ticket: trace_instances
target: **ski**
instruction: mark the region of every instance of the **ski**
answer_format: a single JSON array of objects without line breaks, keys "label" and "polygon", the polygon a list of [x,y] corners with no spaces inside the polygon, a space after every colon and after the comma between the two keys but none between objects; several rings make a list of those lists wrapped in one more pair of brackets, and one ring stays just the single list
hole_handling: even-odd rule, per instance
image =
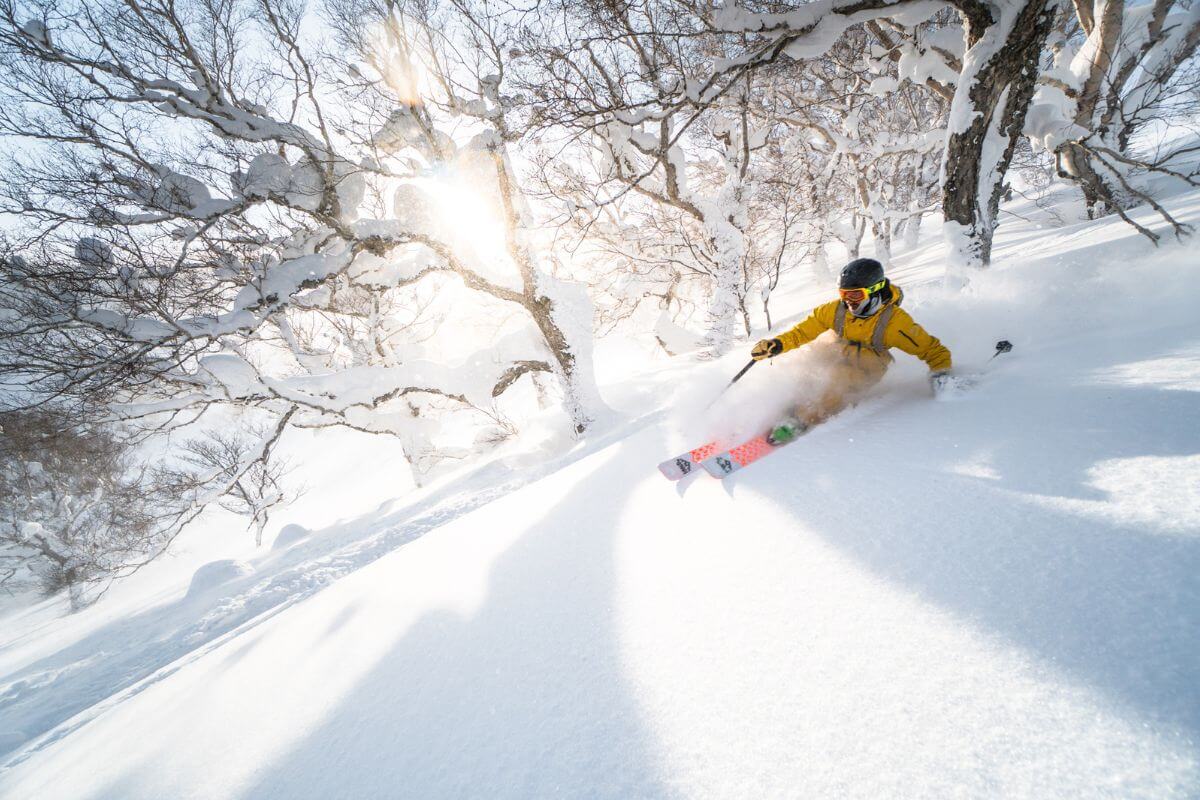
[{"label": "ski", "polygon": [[660,463],[657,468],[668,480],[677,481],[692,473],[699,464],[705,459],[718,452],[718,446],[716,442],[711,442]]},{"label": "ski", "polygon": [[773,444],[768,439],[766,434],[761,434],[723,452],[717,453],[703,460],[700,465],[713,477],[723,478],[746,467],[794,440]]},{"label": "ski", "polygon": [[720,478],[739,470],[760,459],[772,451],[798,438],[806,430],[802,428],[794,433],[783,428],[788,438],[782,441],[772,441],[770,432],[754,437],[726,450],[721,450],[717,442],[711,442],[660,463],[657,468],[670,480],[677,481],[690,474],[699,466],[704,468],[710,475]]}]

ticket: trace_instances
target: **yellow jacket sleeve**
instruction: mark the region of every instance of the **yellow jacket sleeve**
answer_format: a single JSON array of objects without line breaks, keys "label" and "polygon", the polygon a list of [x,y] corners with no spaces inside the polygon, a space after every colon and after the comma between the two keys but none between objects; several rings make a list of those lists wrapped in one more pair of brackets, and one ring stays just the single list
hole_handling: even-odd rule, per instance
[{"label": "yellow jacket sleeve", "polygon": [[815,339],[822,333],[833,328],[835,311],[839,301],[834,301],[817,307],[801,322],[778,337],[782,344],[785,352],[802,346]]},{"label": "yellow jacket sleeve", "polygon": [[897,308],[885,332],[884,341],[885,346],[899,349],[923,360],[933,372],[948,370],[952,367],[951,353],[937,338],[931,335],[915,322],[907,312]]}]

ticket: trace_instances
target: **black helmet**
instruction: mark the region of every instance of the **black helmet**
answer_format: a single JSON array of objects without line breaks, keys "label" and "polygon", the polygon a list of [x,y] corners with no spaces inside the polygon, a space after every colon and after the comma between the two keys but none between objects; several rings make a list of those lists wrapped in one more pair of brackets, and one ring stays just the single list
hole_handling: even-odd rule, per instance
[{"label": "black helmet", "polygon": [[839,280],[839,289],[853,289],[873,287],[885,280],[883,265],[878,260],[867,258],[858,258],[848,263],[841,272]]}]

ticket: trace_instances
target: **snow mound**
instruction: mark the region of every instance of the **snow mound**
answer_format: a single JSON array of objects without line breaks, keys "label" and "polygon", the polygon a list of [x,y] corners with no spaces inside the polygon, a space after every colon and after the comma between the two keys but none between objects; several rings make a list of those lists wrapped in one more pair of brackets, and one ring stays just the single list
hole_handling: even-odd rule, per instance
[{"label": "snow mound", "polygon": [[233,559],[222,559],[205,564],[198,568],[193,576],[187,592],[187,598],[193,598],[225,583],[253,574],[254,570],[252,566],[244,561]]},{"label": "snow mound", "polygon": [[272,550],[280,550],[285,549],[310,536],[311,531],[305,527],[297,524],[290,524],[283,527],[276,537],[272,545]]},{"label": "snow mound", "polygon": [[212,200],[211,192],[206,185],[192,177],[169,171],[162,179],[150,198],[150,204],[154,207],[175,214],[187,214],[208,203]]},{"label": "snow mound", "polygon": [[93,275],[112,266],[113,260],[113,250],[111,246],[102,240],[92,237],[82,237],[76,244],[74,251],[75,258],[83,266],[89,269]]},{"label": "snow mound", "polygon": [[34,18],[21,25],[21,31],[27,36],[43,47],[48,47],[52,46],[50,35],[48,30],[43,22]]}]

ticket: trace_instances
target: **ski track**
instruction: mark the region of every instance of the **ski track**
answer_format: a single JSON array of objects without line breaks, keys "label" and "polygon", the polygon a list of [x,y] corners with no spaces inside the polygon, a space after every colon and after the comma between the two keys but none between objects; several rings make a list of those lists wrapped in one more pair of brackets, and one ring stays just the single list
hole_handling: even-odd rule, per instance
[{"label": "ski track", "polygon": [[[260,625],[288,607],[307,599],[338,580],[444,525],[613,444],[662,416],[661,410],[628,421],[565,456],[527,470],[520,478],[498,482],[477,491],[455,492],[458,482],[424,499],[434,507],[405,517],[403,512],[389,514],[385,520],[364,526],[371,533],[346,545],[346,532],[362,526],[362,521],[311,534],[310,540],[264,557],[264,566],[276,565],[276,572],[264,576],[258,572],[236,584],[219,586],[219,592],[205,591],[198,598],[188,597],[103,628],[70,647],[24,669],[6,684],[0,684],[0,720],[22,732],[20,740],[11,742],[6,760],[0,763],[0,775],[57,742],[107,710],[170,675],[207,652]],[[497,470],[496,465],[485,465],[464,479],[468,485]],[[0,738],[0,756],[4,756],[5,741]]]},{"label": "ski track", "polygon": [[[182,665],[239,634],[243,634],[285,608],[310,597],[343,576],[361,568],[434,529],[517,488],[512,484],[476,494],[473,498],[417,515],[411,520],[326,555],[308,559],[267,578],[256,580],[236,595],[225,597],[194,620],[197,601],[188,598],[119,625],[119,630],[99,633],[105,648],[94,652],[88,639],[52,660],[62,666],[35,666],[0,690],[0,714],[12,723],[47,734],[0,766],[0,771],[16,765],[80,727],[107,708],[173,673]],[[36,716],[21,718],[25,709],[36,710]]]}]

